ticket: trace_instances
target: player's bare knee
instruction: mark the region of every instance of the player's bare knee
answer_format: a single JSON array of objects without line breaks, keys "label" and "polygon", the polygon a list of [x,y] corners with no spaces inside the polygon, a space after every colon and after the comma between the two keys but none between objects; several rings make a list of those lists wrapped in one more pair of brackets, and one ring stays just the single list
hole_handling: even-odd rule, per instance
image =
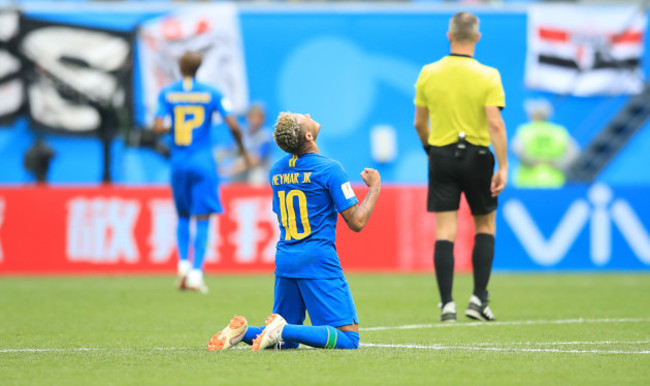
[{"label": "player's bare knee", "polygon": [[341,326],[335,327],[339,330],[343,332],[354,332],[358,333],[359,332],[358,328],[358,324],[354,323],[356,324],[352,324]]}]

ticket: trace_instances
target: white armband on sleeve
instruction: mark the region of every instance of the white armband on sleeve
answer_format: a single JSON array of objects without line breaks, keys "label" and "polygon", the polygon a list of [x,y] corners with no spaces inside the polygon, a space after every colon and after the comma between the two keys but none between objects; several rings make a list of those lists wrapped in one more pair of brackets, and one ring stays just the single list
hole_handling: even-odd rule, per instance
[{"label": "white armband on sleeve", "polygon": [[346,199],[350,199],[356,196],[351,186],[350,182],[347,182],[343,184],[342,183],[341,188],[342,190]]}]

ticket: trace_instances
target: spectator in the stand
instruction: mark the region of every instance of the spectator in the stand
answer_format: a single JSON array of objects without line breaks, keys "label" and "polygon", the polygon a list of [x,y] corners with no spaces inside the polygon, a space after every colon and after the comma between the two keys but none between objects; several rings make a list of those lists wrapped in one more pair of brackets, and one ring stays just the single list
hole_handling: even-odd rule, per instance
[{"label": "spectator in the stand", "polygon": [[232,182],[243,182],[255,185],[263,185],[268,183],[268,176],[271,165],[272,135],[270,129],[265,126],[266,117],[266,113],[262,104],[257,103],[252,105],[248,111],[246,116],[247,126],[243,134],[243,143],[251,159],[252,166],[247,169],[244,160],[240,157],[235,161],[230,172]]},{"label": "spectator in the stand", "polygon": [[512,142],[512,151],[518,158],[520,163],[515,173],[514,184],[519,187],[528,188],[559,188],[565,184],[565,170],[578,154],[578,146],[565,127],[553,123],[548,120],[552,114],[552,105],[545,99],[531,99],[524,102],[524,107],[529,116],[530,122],[522,125],[518,128]]}]

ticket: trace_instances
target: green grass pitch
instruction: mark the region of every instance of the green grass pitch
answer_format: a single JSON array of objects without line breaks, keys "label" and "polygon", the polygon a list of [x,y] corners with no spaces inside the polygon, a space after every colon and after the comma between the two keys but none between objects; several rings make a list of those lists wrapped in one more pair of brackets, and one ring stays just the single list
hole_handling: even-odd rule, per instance
[{"label": "green grass pitch", "polygon": [[[348,275],[361,320],[361,349],[354,351],[305,349],[254,353],[243,347],[223,352],[207,352],[207,341],[237,313],[247,317],[251,325],[261,324],[271,308],[273,283],[272,276],[208,276],[209,295],[176,292],[172,276],[144,277],[114,277],[0,278],[0,385],[33,385],[264,384],[339,384],[344,385],[473,384],[590,384],[650,384],[650,274],[495,274],[491,282],[492,308],[500,322],[489,324],[472,323],[461,316],[457,324],[439,324],[434,275]],[[471,276],[458,275],[453,289],[461,315],[471,292]]]}]

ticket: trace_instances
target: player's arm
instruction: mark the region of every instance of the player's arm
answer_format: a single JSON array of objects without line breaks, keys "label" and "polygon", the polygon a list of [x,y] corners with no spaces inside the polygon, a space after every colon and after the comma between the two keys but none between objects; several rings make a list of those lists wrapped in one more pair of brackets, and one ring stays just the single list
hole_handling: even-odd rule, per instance
[{"label": "player's arm", "polygon": [[350,229],[356,232],[360,232],[365,226],[369,220],[378,199],[381,188],[381,178],[379,173],[377,170],[366,168],[361,174],[362,179],[370,189],[361,204],[357,205],[353,205],[349,208],[341,212],[342,215]]},{"label": "player's arm", "polygon": [[239,152],[242,156],[247,167],[251,167],[252,163],[251,158],[244,147],[242,136],[242,131],[238,122],[234,115],[232,114],[232,104],[229,99],[220,95],[219,93],[214,93],[214,108],[221,114],[230,130],[238,148]]},{"label": "player's arm", "polygon": [[427,149],[429,145],[428,143],[429,133],[429,114],[428,107],[424,106],[416,106],[415,115],[414,125],[417,132],[419,138],[424,148]]},{"label": "player's arm", "polygon": [[164,134],[170,131],[170,128],[165,127],[164,124],[164,118],[158,117],[157,116],[154,120],[154,124],[153,129],[154,133],[159,134]]},{"label": "player's arm", "polygon": [[244,147],[243,142],[242,136],[242,132],[238,122],[233,115],[229,115],[225,117],[225,121],[229,128],[237,145],[239,152],[242,156],[245,162],[247,167],[252,166],[252,160],[250,156]]},{"label": "player's arm", "polygon": [[492,178],[491,191],[494,198],[501,193],[505,187],[507,182],[508,169],[507,152],[507,139],[505,125],[501,115],[500,107],[496,106],[486,106],[485,109],[488,125],[488,130],[497,161],[498,167]]},{"label": "player's arm", "polygon": [[165,96],[165,92],[161,91],[158,98],[158,105],[155,113],[154,124],[153,130],[155,134],[164,134],[170,131],[171,128],[165,127],[164,121],[166,116],[170,115],[170,108],[166,101]]}]

